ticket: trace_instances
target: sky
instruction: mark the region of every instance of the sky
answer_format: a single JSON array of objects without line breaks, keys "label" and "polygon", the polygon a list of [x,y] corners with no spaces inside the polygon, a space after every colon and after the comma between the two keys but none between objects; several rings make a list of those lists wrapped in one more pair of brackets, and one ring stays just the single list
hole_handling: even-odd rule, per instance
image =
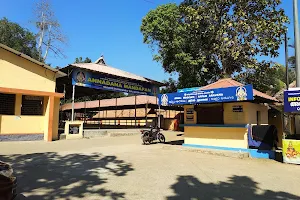
[{"label": "sky", "polygon": [[[68,43],[64,48],[64,52],[68,58],[63,59],[52,56],[47,58],[47,63],[51,63],[53,67],[57,66],[62,67],[74,62],[76,57],[88,57],[95,61],[102,55],[104,55],[105,60],[108,65],[142,76],[160,81],[167,79],[171,76],[165,73],[161,65],[152,59],[152,52],[148,45],[144,44],[142,35],[140,31],[140,27],[142,19],[150,10],[154,9],[159,5],[172,2],[178,3],[182,1],[176,0],[117,0],[113,1],[109,0],[51,0],[50,2],[57,18],[61,25],[63,32],[68,37]],[[0,0],[0,18],[7,17],[10,21],[15,22],[32,31],[37,32],[31,22],[34,18],[33,10],[37,0]],[[290,43],[292,43],[294,38],[293,25],[293,13],[292,0],[282,0],[282,7],[285,11],[291,22],[288,28],[288,37],[291,38]],[[282,45],[279,51],[280,56],[271,60],[279,63],[284,64],[284,46]],[[289,48],[289,54],[293,55],[293,50]]]}]

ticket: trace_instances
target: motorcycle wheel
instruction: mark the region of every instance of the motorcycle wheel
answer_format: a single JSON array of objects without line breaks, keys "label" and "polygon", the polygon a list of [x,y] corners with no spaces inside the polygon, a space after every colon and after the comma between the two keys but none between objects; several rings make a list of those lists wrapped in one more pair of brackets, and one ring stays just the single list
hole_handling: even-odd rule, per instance
[{"label": "motorcycle wheel", "polygon": [[150,145],[149,140],[149,136],[147,135],[143,135],[142,140],[144,145],[145,145],[149,143]]},{"label": "motorcycle wheel", "polygon": [[165,136],[163,134],[159,133],[158,136],[159,142],[161,143],[165,143]]}]

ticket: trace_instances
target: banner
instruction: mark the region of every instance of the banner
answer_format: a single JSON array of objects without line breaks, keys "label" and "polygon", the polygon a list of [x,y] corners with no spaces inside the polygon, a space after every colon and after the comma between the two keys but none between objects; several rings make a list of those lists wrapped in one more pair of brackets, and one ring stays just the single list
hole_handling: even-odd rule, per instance
[{"label": "banner", "polygon": [[284,139],[282,140],[283,146],[283,161],[286,163],[300,164],[300,140],[294,140]]},{"label": "banner", "polygon": [[136,81],[131,81],[124,79],[120,78],[116,78],[112,76],[106,75],[99,73],[94,73],[89,71],[77,69],[73,71],[72,76],[72,84],[74,85],[92,88],[104,90],[108,90],[117,92],[121,92],[134,94],[145,95],[152,95],[156,96],[159,91],[158,87],[153,85],[149,83],[145,83]]},{"label": "banner", "polygon": [[253,100],[253,89],[252,85],[247,85],[245,86],[231,87],[225,88],[221,88],[206,90],[201,90],[190,92],[182,92],[162,94],[159,95],[159,105],[165,106],[172,105],[198,104],[206,103],[229,102],[244,101],[248,101]]},{"label": "banner", "polygon": [[292,89],[294,90],[288,90],[284,91],[284,112],[300,112],[300,90],[296,90]]}]

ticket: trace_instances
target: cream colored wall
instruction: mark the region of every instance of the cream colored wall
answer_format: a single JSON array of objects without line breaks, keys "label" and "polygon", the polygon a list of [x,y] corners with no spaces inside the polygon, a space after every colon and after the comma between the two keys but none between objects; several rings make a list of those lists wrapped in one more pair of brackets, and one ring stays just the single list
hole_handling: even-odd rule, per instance
[{"label": "cream colored wall", "polygon": [[0,115],[1,116],[0,125],[0,134],[38,134],[36,133],[43,134],[44,132],[44,122],[45,116],[27,116],[21,115],[21,109],[22,97],[21,93],[16,95],[15,106],[15,115]]},{"label": "cream colored wall", "polygon": [[12,88],[21,89],[41,91],[50,92],[55,92],[55,73],[38,65],[7,51],[1,48],[0,49],[0,87]]},{"label": "cream colored wall", "polygon": [[44,116],[15,116],[1,115],[0,118],[1,116],[0,124],[1,122],[0,129],[0,134],[33,134],[40,133],[40,134],[44,133]]},{"label": "cream colored wall", "polygon": [[197,113],[194,111],[194,121],[187,121],[186,119],[187,113],[186,115],[186,110],[189,108],[193,108],[194,109],[194,105],[184,105],[184,124],[196,124],[197,122]]},{"label": "cream colored wall", "polygon": [[235,148],[248,148],[247,137],[247,128],[240,128],[218,127],[201,127],[197,126],[199,127],[185,127],[184,138],[184,143],[187,144],[205,145],[210,146],[228,147]]},{"label": "cream colored wall", "polygon": [[[247,102],[236,102],[232,103],[224,103],[223,106],[224,112],[223,116],[224,120],[224,124],[247,124],[247,116],[246,118],[247,110]],[[243,112],[233,112],[232,109],[233,106],[239,106],[240,104],[243,108]]]},{"label": "cream colored wall", "polygon": [[259,111],[260,111],[261,115],[261,125],[264,124],[268,124],[268,107],[264,105],[258,104],[247,102],[247,123],[250,124],[257,124],[257,119],[256,112]]}]

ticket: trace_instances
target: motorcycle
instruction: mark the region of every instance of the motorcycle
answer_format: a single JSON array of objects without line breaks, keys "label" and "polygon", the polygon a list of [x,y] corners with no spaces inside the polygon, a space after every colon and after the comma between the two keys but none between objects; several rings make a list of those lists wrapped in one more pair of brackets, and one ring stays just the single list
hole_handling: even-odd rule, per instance
[{"label": "motorcycle", "polygon": [[159,128],[158,127],[152,128],[152,126],[150,130],[141,130],[141,134],[142,134],[141,138],[143,142],[143,144],[150,144],[154,141],[157,140],[161,143],[165,143],[165,136],[161,133]]}]

